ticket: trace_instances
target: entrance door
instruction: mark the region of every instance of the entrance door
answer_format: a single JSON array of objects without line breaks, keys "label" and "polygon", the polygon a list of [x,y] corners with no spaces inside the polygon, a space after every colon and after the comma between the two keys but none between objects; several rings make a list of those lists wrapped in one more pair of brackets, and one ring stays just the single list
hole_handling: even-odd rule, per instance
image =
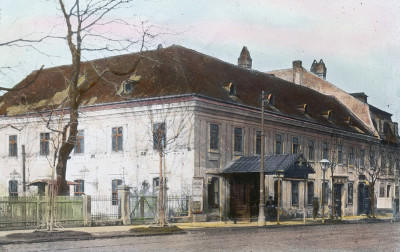
[{"label": "entrance door", "polygon": [[341,217],[342,215],[341,209],[342,203],[341,201],[342,197],[342,184],[334,184],[334,196],[335,200],[334,204],[335,208],[335,213],[337,217]]},{"label": "entrance door", "polygon": [[359,190],[358,197],[358,213],[359,215],[364,214],[370,215],[370,197],[369,188],[366,184],[362,183],[360,183],[358,187],[358,192]]},{"label": "entrance door", "polygon": [[249,184],[240,181],[234,180],[233,179],[233,183],[231,185],[231,211],[233,219],[250,220],[250,189]]}]

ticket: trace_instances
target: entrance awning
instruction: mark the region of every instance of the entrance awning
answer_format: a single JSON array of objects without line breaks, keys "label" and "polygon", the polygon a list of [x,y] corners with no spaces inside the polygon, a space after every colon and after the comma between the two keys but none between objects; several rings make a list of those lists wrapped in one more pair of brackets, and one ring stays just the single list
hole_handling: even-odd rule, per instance
[{"label": "entrance awning", "polygon": [[[285,178],[299,178],[303,179],[308,177],[308,174],[316,173],[311,166],[307,161],[302,154],[288,154],[286,155],[279,155],[265,156],[264,163],[264,171],[266,175],[270,175],[275,174],[277,170],[282,170]],[[260,171],[261,160],[260,156],[249,156],[247,157],[242,157],[235,159],[224,168],[222,172],[223,174],[244,173],[259,173]]]}]

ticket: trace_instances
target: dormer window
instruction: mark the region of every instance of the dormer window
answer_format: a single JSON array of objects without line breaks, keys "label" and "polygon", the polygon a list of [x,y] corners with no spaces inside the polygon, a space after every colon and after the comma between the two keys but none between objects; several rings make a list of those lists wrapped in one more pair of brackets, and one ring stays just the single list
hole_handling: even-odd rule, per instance
[{"label": "dormer window", "polygon": [[333,120],[333,110],[328,110],[328,111],[323,114],[323,115],[328,121],[332,122]]},{"label": "dormer window", "polygon": [[235,86],[233,83],[229,83],[229,95],[234,95],[232,96],[236,95]]},{"label": "dormer window", "polygon": [[345,121],[347,125],[352,126],[352,118],[350,117],[346,117],[346,120]]},{"label": "dormer window", "polygon": [[132,83],[130,82],[126,82],[124,85],[124,92],[127,93],[127,94],[132,92]]},{"label": "dormer window", "polygon": [[125,94],[129,94],[133,92],[134,89],[136,84],[138,84],[139,81],[141,76],[134,74],[130,77],[130,78],[124,81],[123,84],[123,91]]},{"label": "dormer window", "polygon": [[300,104],[302,105],[298,105],[297,108],[299,110],[305,114],[308,114],[308,105],[306,104]]},{"label": "dormer window", "polygon": [[274,106],[275,104],[275,96],[272,94],[268,94],[268,103],[269,105]]}]

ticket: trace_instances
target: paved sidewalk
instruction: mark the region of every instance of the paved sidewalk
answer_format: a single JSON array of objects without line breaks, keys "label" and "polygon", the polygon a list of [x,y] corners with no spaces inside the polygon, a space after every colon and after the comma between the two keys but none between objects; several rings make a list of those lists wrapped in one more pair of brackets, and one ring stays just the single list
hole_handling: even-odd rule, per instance
[{"label": "paved sidewalk", "polygon": [[[88,239],[111,238],[134,236],[159,235],[157,234],[136,234],[130,230],[133,228],[146,228],[150,225],[131,225],[127,226],[107,226],[85,227],[63,228],[57,229],[57,232],[47,233],[45,231],[25,230],[20,230],[0,231],[0,245],[9,244],[48,242],[60,240],[83,240]],[[184,231],[207,228],[229,228],[252,227],[258,227],[258,222],[239,222],[227,221],[225,222],[210,222],[176,223],[171,224],[178,227]],[[352,216],[343,218],[343,220],[331,220],[327,219],[325,225],[334,224],[376,222],[393,221],[393,218],[389,217],[379,217],[375,219],[366,218],[365,216]],[[303,219],[287,220],[283,220],[278,226],[276,222],[266,222],[266,228],[279,227],[298,225],[322,225],[320,218],[315,220],[311,218],[306,220],[304,224]],[[170,234],[178,234],[176,233],[163,233],[163,235]]]}]

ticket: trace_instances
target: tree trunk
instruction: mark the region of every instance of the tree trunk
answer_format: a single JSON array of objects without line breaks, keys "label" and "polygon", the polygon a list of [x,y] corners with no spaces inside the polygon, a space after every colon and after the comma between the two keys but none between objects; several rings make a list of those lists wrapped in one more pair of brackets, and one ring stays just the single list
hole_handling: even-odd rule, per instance
[{"label": "tree trunk", "polygon": [[370,209],[372,217],[374,218],[376,217],[375,214],[375,202],[374,187],[374,183],[370,183]]}]

